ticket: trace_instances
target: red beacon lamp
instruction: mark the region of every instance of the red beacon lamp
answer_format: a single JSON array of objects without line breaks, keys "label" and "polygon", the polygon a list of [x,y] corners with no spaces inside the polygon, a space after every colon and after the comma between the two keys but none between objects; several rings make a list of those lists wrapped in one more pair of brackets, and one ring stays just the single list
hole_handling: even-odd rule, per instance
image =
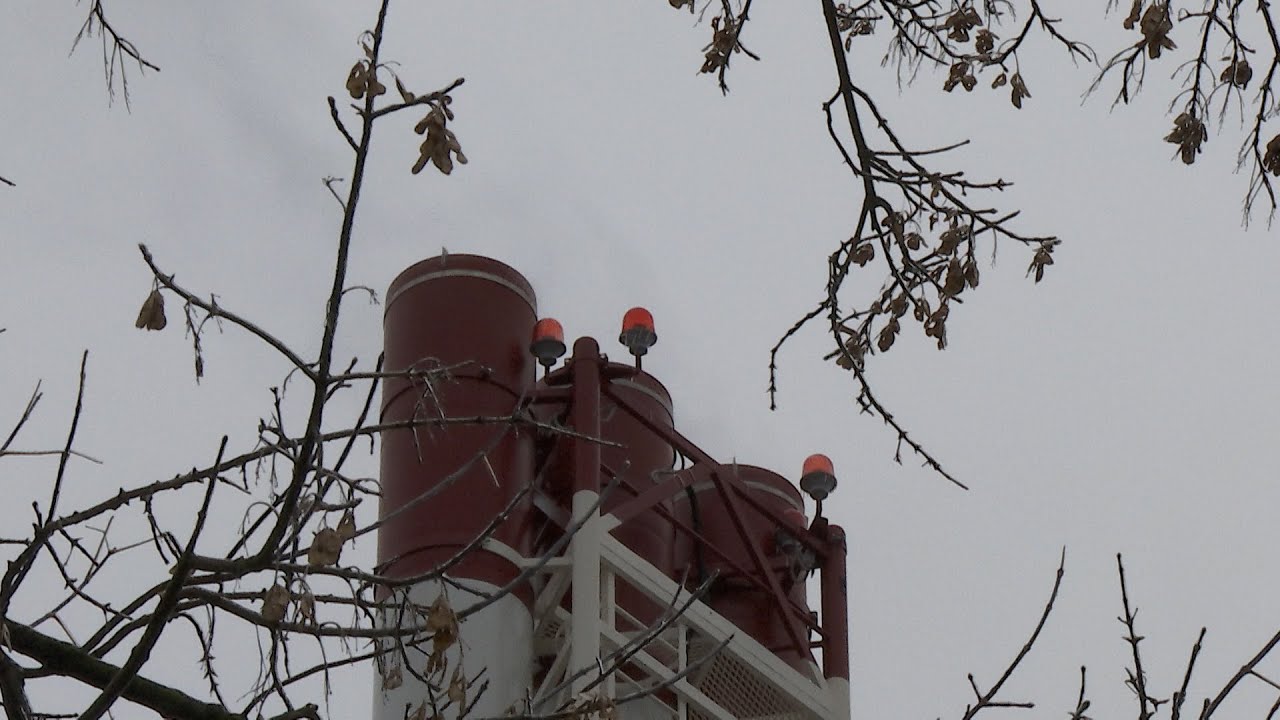
[{"label": "red beacon lamp", "polygon": [[530,347],[530,352],[544,368],[544,376],[555,365],[556,361],[566,353],[563,329],[560,323],[553,318],[544,318],[537,321],[534,327]]},{"label": "red beacon lamp", "polygon": [[619,342],[625,345],[636,359],[636,368],[641,369],[642,363],[641,359],[656,342],[657,338],[653,317],[649,311],[642,307],[634,307],[627,311],[624,316]]},{"label": "red beacon lamp", "polygon": [[804,461],[800,486],[803,491],[816,501],[817,507],[815,516],[821,516],[822,503],[835,489],[837,484],[832,461],[824,454],[812,454]]}]

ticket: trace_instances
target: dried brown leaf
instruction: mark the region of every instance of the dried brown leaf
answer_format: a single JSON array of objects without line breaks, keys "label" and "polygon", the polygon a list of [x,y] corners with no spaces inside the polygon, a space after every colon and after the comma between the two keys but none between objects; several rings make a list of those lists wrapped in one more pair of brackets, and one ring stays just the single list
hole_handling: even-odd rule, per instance
[{"label": "dried brown leaf", "polygon": [[1162,2],[1156,2],[1147,8],[1142,15],[1139,25],[1150,59],[1158,59],[1164,49],[1176,49],[1176,44],[1168,35],[1174,26],[1169,16],[1168,0]]},{"label": "dried brown leaf", "polygon": [[839,353],[836,358],[836,364],[843,369],[850,370],[856,366],[861,367],[865,353],[862,337],[851,336],[844,342],[844,348],[845,352]]},{"label": "dried brown leaf", "polygon": [[447,692],[448,699],[460,708],[466,708],[466,679],[461,670],[460,666],[454,668],[448,687]]},{"label": "dried brown leaf", "polygon": [[1043,278],[1045,268],[1050,265],[1055,264],[1052,255],[1053,245],[1050,241],[1042,244],[1035,254],[1028,269],[1028,274],[1034,273],[1036,283],[1040,282]]},{"label": "dried brown leaf", "polygon": [[1251,79],[1253,72],[1246,58],[1240,58],[1226,67],[1220,75],[1220,81],[1227,83],[1240,88],[1246,88]]},{"label": "dried brown leaf", "polygon": [[1022,109],[1022,102],[1023,98],[1029,98],[1031,95],[1020,73],[1016,73],[1010,78],[1011,94],[1011,103],[1018,109]]},{"label": "dried brown leaf", "polygon": [[967,231],[961,227],[957,226],[953,226],[940,234],[937,252],[942,255],[949,255],[954,253],[957,249],[959,245],[967,236]]},{"label": "dried brown leaf", "polygon": [[945,349],[946,343],[946,321],[949,315],[949,303],[943,302],[936,311],[925,321],[924,328],[926,336],[933,337],[936,339],[938,349]]},{"label": "dried brown leaf", "polygon": [[883,327],[878,336],[877,341],[877,347],[882,352],[887,352],[892,346],[900,329],[900,326],[897,317],[891,317],[888,323]]},{"label": "dried brown leaf", "polygon": [[306,622],[312,624],[316,624],[316,603],[314,595],[308,590],[302,593],[298,599],[298,615]]},{"label": "dried brown leaf", "polygon": [[348,78],[346,82],[346,87],[352,99],[359,99],[363,97],[366,90],[368,78],[366,65],[362,60],[354,64],[349,72]]},{"label": "dried brown leaf", "polygon": [[403,684],[403,676],[400,664],[392,664],[383,671],[381,686],[383,690],[393,690],[399,687]]},{"label": "dried brown leaf", "polygon": [[135,328],[160,331],[167,326],[167,320],[164,310],[164,298],[158,289],[153,289],[144,301],[135,323]]},{"label": "dried brown leaf", "polygon": [[1264,172],[1269,172],[1274,176],[1280,176],[1280,133],[1270,140],[1266,146],[1262,167]]},{"label": "dried brown leaf", "polygon": [[930,315],[930,309],[927,299],[921,297],[915,304],[913,315],[916,320],[922,322]]},{"label": "dried brown leaf", "polygon": [[975,48],[977,52],[984,55],[988,54],[994,49],[995,35],[985,28],[978,31],[975,40]]},{"label": "dried brown leaf", "polygon": [[308,564],[313,567],[326,567],[337,564],[341,554],[343,540],[337,531],[331,528],[324,528],[316,533],[308,551]]},{"label": "dried brown leaf", "polygon": [[970,37],[970,32],[973,28],[981,25],[981,19],[975,8],[969,6],[957,10],[951,13],[943,24],[943,28],[948,30],[948,39],[958,42],[967,42]]},{"label": "dried brown leaf", "polygon": [[1187,165],[1193,164],[1197,156],[1201,151],[1201,144],[1207,140],[1207,129],[1203,121],[1199,120],[1193,112],[1183,112],[1175,120],[1173,129],[1164,139],[1165,141],[1179,146],[1181,159]]},{"label": "dried brown leaf", "polygon": [[864,267],[868,263],[875,258],[875,248],[872,243],[865,241],[857,246],[851,255],[850,259],[860,267]]},{"label": "dried brown leaf", "polygon": [[336,531],[344,543],[354,538],[357,530],[353,511],[348,509],[343,515],[336,529]]},{"label": "dried brown leaf", "polygon": [[974,84],[976,84],[976,80],[973,75],[970,63],[962,60],[955,63],[950,67],[948,77],[943,87],[946,92],[951,92],[959,84],[963,84],[967,90],[972,90]]},{"label": "dried brown leaf", "polygon": [[1124,20],[1123,25],[1125,29],[1132,30],[1138,22],[1142,12],[1143,6],[1143,0],[1133,0],[1130,11]]},{"label": "dried brown leaf", "polygon": [[948,267],[942,289],[942,292],[949,297],[953,297],[959,294],[964,290],[966,283],[965,275],[958,257],[952,257]]},{"label": "dried brown leaf", "polygon": [[397,75],[394,78],[397,89],[404,103],[413,103],[416,99],[416,95],[407,89]]},{"label": "dried brown leaf", "polygon": [[291,593],[283,586],[277,583],[264,593],[263,602],[261,613],[264,619],[271,623],[277,623],[283,620],[291,600]]}]

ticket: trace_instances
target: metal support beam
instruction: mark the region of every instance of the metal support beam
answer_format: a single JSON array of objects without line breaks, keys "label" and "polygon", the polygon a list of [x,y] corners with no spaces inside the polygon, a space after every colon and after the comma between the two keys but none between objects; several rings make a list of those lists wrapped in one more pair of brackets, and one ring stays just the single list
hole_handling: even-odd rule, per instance
[{"label": "metal support beam", "polygon": [[826,530],[829,550],[821,569],[821,619],[824,632],[823,645],[824,674],[827,679],[833,708],[843,712],[836,720],[848,720],[850,716],[850,672],[848,626],[847,555],[846,534],[841,526],[829,525]]},{"label": "metal support beam", "polygon": [[601,548],[604,537],[597,500],[599,496],[601,456],[599,444],[591,439],[600,437],[600,359],[598,345],[594,339],[585,337],[576,341],[572,360],[573,392],[570,416],[573,430],[581,436],[573,440],[574,492],[572,498],[572,517],[575,522],[584,522],[573,538],[571,548],[572,568],[570,640],[571,648],[568,671],[570,675],[587,670],[571,684],[572,693],[577,694],[596,678],[589,669],[598,666],[600,651],[600,592]]}]

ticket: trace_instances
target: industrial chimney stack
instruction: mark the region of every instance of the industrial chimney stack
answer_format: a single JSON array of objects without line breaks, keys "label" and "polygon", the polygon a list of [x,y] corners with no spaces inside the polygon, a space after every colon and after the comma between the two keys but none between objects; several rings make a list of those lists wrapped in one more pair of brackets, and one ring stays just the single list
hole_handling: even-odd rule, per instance
[{"label": "industrial chimney stack", "polygon": [[[848,720],[849,676],[844,532],[821,516],[806,519],[801,490],[787,478],[763,468],[716,462],[675,429],[672,396],[640,363],[658,339],[652,315],[641,307],[627,311],[619,339],[634,361],[610,362],[592,337],[579,338],[566,361],[564,330],[555,319],[538,317],[534,289],[516,270],[490,258],[451,254],[414,264],[393,281],[386,295],[384,381],[380,423],[394,426],[382,434],[379,572],[397,581],[383,592],[383,624],[422,628],[421,609],[443,596],[456,612],[477,608],[461,620],[459,641],[444,654],[448,675],[460,666],[467,679],[482,677],[467,692],[471,718],[551,713],[573,698],[643,696],[617,706],[622,720],[701,719]],[[403,663],[402,682],[375,690],[375,720],[401,720],[451,677],[433,678],[426,668],[433,642],[425,631],[400,643],[391,662]],[[803,487],[819,501],[836,486],[834,470],[826,456],[812,456],[805,466]],[[820,611],[809,608],[809,577],[817,574]]]}]

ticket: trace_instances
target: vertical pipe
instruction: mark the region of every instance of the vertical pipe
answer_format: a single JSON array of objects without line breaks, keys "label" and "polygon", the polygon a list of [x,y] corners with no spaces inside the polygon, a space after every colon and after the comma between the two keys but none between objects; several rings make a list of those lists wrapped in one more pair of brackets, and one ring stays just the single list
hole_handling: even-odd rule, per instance
[{"label": "vertical pipe", "polygon": [[[600,591],[601,547],[604,537],[598,505],[601,460],[599,444],[587,438],[598,438],[600,434],[600,361],[598,344],[593,338],[585,337],[575,341],[573,360],[573,391],[571,422],[573,429],[580,436],[573,439],[574,493],[572,499],[573,522],[584,522],[573,539],[571,548],[572,574],[572,614],[570,626],[571,653],[568,671],[570,675],[597,665],[600,652]],[[572,683],[572,691],[575,695],[593,680],[592,673],[586,672]]]},{"label": "vertical pipe", "polygon": [[847,571],[847,549],[846,534],[840,526],[830,524],[827,529],[827,553],[822,565],[821,582],[821,610],[824,635],[823,650],[824,671],[833,706],[837,713],[837,720],[849,720],[851,712],[850,706]]}]

